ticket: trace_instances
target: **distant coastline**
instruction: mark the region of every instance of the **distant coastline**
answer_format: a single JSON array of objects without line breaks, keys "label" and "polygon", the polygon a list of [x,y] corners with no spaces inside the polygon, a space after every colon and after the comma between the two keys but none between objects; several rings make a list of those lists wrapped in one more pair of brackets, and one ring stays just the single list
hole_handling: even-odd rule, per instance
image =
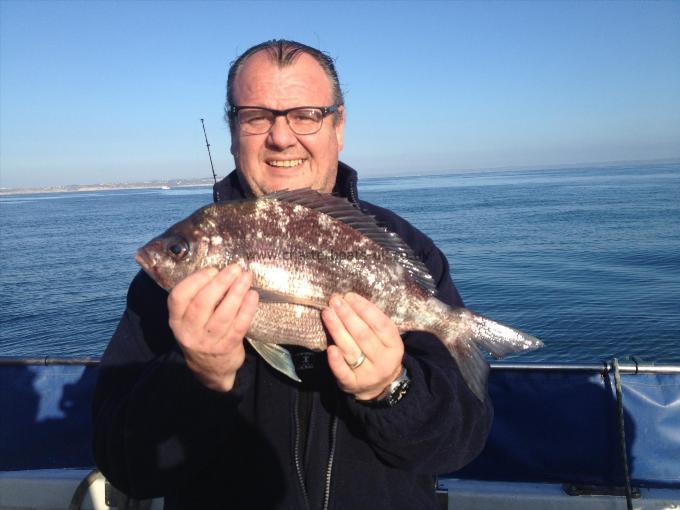
[{"label": "distant coastline", "polygon": [[170,189],[180,187],[203,187],[212,186],[214,183],[213,179],[207,178],[202,178],[198,179],[176,179],[160,181],[145,181],[134,183],[111,183],[75,185],[52,186],[36,188],[0,188],[0,196],[15,195],[58,193],[94,192],[103,191],[127,190],[142,189]]},{"label": "distant coastline", "polygon": [[[440,170],[430,170],[425,173],[395,172],[388,174],[375,173],[368,171],[362,174],[362,180],[410,177],[419,177],[486,172],[513,171],[523,170],[530,171],[569,169],[582,169],[589,168],[594,169],[618,166],[638,166],[680,164],[680,157],[643,160],[630,160],[574,163],[564,164],[522,165],[496,166],[479,168]],[[144,189],[164,189],[182,187],[206,187],[214,185],[214,180],[210,178],[188,178],[184,179],[154,180],[136,182],[58,185],[41,187],[17,188],[6,188],[0,187],[0,196],[54,193],[87,192]],[[224,177],[217,176],[218,181]]]}]

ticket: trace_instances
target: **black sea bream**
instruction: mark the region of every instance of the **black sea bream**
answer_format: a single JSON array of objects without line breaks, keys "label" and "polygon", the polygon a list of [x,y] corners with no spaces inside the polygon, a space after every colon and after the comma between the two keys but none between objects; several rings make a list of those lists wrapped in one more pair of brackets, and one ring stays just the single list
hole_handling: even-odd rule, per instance
[{"label": "black sea bream", "polygon": [[328,343],[320,314],[333,294],[353,291],[369,299],[391,317],[401,332],[420,330],[432,333],[444,343],[456,361],[469,387],[482,400],[489,368],[476,345],[498,357],[510,353],[539,347],[543,344],[536,338],[483,317],[465,308],[452,308],[435,298],[435,285],[425,266],[399,237],[378,226],[374,220],[344,199],[310,190],[276,192],[259,198],[208,205],[172,227],[139,250],[136,259],[148,274],[164,289],[169,290],[189,274],[206,267],[222,268],[235,262],[253,273],[253,287],[261,295],[258,310],[246,337],[254,347],[274,368],[299,381],[288,352],[278,344],[299,345],[315,350],[324,350]]}]

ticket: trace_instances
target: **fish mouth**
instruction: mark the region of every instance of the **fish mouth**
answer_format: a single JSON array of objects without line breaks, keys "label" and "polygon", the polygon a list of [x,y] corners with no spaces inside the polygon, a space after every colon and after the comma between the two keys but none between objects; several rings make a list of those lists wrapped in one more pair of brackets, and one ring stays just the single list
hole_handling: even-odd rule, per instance
[{"label": "fish mouth", "polygon": [[140,248],[134,257],[136,261],[148,275],[162,287],[166,289],[164,280],[159,271],[156,262],[151,254],[148,253],[144,248]]},{"label": "fish mouth", "polygon": [[153,271],[155,265],[153,261],[147,252],[142,248],[137,251],[134,257],[136,262],[147,272]]}]

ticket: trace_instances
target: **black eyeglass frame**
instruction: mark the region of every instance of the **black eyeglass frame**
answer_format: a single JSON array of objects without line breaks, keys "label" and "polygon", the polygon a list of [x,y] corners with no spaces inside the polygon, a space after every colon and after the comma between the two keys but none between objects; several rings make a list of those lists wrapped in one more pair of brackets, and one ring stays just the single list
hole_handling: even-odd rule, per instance
[{"label": "black eyeglass frame", "polygon": [[[318,130],[312,133],[306,133],[309,134],[316,134],[321,128],[325,117],[332,113],[338,113],[341,105],[336,104],[327,107],[317,106],[299,106],[283,110],[279,110],[256,106],[231,106],[228,111],[229,117],[232,119],[237,119],[238,112],[245,109],[254,109],[263,110],[271,113],[275,116],[273,120],[280,116],[284,116],[289,126],[290,126],[290,122],[287,116],[292,111],[303,109],[313,109],[320,110],[322,114],[321,122]],[[271,127],[266,132],[260,133],[262,134],[267,133],[273,126],[273,122]]]}]

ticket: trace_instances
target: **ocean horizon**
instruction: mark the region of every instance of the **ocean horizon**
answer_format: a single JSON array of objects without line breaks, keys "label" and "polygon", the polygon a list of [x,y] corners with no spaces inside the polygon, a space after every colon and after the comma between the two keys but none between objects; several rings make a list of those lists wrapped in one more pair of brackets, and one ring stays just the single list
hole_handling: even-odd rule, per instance
[{"label": "ocean horizon", "polygon": [[[536,170],[545,171],[589,168],[593,169],[611,167],[680,164],[680,157],[637,160],[605,161],[577,163],[534,164],[463,168],[455,169],[431,170],[415,173],[411,169],[393,173],[373,172],[362,173],[362,180],[390,178],[420,178],[471,173],[479,173],[509,171],[532,171]],[[17,187],[4,187],[0,185],[0,196],[33,194],[73,192],[114,191],[129,189],[153,189],[165,186],[178,187],[195,187],[212,186],[215,178],[218,181],[225,177],[231,170],[226,173],[212,177],[181,177],[157,179],[150,179],[138,181],[100,182],[57,184],[34,187],[29,186]]]}]

